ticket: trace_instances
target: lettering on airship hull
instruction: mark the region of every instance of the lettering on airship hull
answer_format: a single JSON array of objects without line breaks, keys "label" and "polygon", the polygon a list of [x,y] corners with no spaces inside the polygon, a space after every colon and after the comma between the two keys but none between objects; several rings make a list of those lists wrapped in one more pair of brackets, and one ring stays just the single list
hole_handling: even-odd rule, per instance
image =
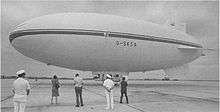
[{"label": "lettering on airship hull", "polygon": [[130,41],[116,41],[116,45],[118,46],[131,47],[136,47],[137,45],[137,43]]}]

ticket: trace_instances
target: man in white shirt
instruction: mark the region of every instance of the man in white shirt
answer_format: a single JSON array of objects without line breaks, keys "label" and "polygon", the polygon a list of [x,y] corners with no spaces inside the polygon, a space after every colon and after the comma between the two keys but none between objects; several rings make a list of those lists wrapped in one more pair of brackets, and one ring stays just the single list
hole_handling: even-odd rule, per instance
[{"label": "man in white shirt", "polygon": [[12,90],[14,94],[13,100],[14,104],[14,112],[24,112],[27,100],[27,96],[29,95],[30,91],[30,86],[28,81],[24,79],[25,77],[25,71],[23,70],[21,70],[16,73],[18,76],[18,77],[13,83],[13,88]]},{"label": "man in white shirt", "polygon": [[114,83],[111,79],[111,77],[108,73],[106,76],[106,80],[104,81],[103,86],[105,89],[106,98],[107,102],[107,106],[106,109],[113,109],[114,104],[113,97],[113,90],[112,90],[114,87]]}]

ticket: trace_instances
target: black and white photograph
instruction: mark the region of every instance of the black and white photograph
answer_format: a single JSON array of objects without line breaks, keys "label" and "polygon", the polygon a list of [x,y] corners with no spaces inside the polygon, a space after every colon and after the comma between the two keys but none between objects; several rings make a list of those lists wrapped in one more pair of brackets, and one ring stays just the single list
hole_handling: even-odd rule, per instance
[{"label": "black and white photograph", "polygon": [[219,0],[144,0],[140,1],[120,0],[106,1],[92,0],[1,0],[1,108],[1,112],[219,112]]}]

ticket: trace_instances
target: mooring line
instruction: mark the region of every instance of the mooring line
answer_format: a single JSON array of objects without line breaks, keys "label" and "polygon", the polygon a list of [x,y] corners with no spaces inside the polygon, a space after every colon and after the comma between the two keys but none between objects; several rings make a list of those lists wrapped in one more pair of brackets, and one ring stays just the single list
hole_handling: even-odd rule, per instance
[{"label": "mooring line", "polygon": [[[134,106],[135,105],[127,104],[122,104],[125,105],[139,111],[144,112],[145,112],[145,111],[141,109]],[[105,95],[98,93],[95,92],[84,87],[83,88],[83,89],[88,91],[92,93],[100,96],[105,97]],[[114,102],[120,103],[119,102],[119,101],[114,100]]]},{"label": "mooring line", "polygon": [[[15,95],[11,94],[5,98],[1,100],[1,102],[5,101],[13,97]],[[35,87],[39,86],[39,84],[35,84],[37,85],[31,87],[31,89],[35,88]]]}]

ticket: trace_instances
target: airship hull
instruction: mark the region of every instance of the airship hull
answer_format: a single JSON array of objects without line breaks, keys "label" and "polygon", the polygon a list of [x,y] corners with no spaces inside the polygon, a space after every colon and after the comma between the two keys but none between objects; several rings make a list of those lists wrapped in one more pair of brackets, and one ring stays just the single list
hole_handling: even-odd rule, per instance
[{"label": "airship hull", "polygon": [[[88,71],[115,71],[130,72],[145,71],[161,69],[167,68],[180,65],[191,62],[200,56],[202,51],[199,49],[195,49],[188,51],[184,51],[177,48],[180,46],[187,46],[197,48],[201,48],[200,44],[196,43],[195,40],[190,41],[188,36],[186,40],[182,39],[182,33],[180,33],[181,39],[174,38],[173,34],[169,37],[169,32],[165,32],[167,29],[163,30],[166,34],[162,35],[153,35],[146,32],[145,34],[132,31],[122,32],[120,23],[118,25],[120,29],[112,31],[110,27],[107,31],[100,27],[101,28],[91,29],[85,28],[81,26],[80,29],[74,29],[74,25],[71,30],[69,25],[64,25],[59,27],[59,25],[54,27],[44,25],[43,27],[39,26],[31,26],[31,22],[27,22],[28,26],[24,24],[18,27],[15,31],[11,33],[10,40],[15,49],[26,56],[45,63],[62,67],[79,70]],[[151,30],[157,29],[157,26],[150,26],[155,28]],[[53,23],[56,24],[57,21]]]}]

